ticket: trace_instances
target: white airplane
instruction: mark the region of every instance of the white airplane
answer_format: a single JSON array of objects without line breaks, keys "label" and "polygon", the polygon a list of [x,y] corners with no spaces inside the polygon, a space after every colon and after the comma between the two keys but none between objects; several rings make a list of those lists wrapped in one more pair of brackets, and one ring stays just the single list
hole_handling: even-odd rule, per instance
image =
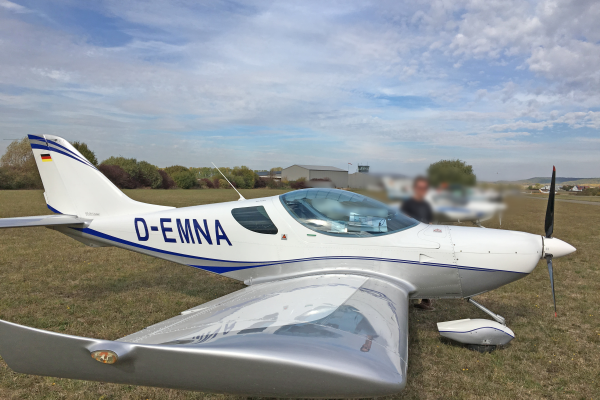
[{"label": "white airplane", "polygon": [[[552,237],[554,201],[550,196],[544,236],[512,231],[422,224],[377,201],[355,193],[332,189],[305,189],[271,197],[207,205],[177,208],[140,203],[129,199],[64,139],[50,135],[28,136],[42,178],[48,207],[58,215],[0,219],[0,227],[47,226],[92,247],[114,246],[220,274],[246,283],[249,287],[181,313],[182,314],[115,341],[66,335],[0,321],[0,355],[12,370],[27,374],[256,396],[285,397],[372,397],[397,393],[406,386],[409,300],[423,298],[469,298],[530,275],[541,258],[546,258],[552,279],[552,259],[576,251],[571,245]],[[506,343],[512,331],[497,322],[486,320],[463,320],[440,323],[441,334],[460,341],[483,344]],[[480,306],[499,322],[503,319]]]},{"label": "white airplane", "polygon": [[[470,221],[480,226],[482,222],[490,219],[498,214],[500,223],[502,214],[506,210],[506,206],[498,193],[494,191],[483,191],[476,189],[470,189],[468,193],[463,193],[459,195],[446,190],[442,190],[430,189],[425,199],[431,206],[437,222],[466,222]],[[383,177],[382,182],[389,199],[402,202],[408,199],[412,196],[412,180],[404,178],[400,179],[395,179],[391,177]]]},{"label": "white airplane", "polygon": [[427,195],[426,199],[431,205],[438,222],[464,222],[471,221],[480,226],[482,222],[486,221],[498,214],[500,225],[502,213],[506,210],[506,205],[503,200],[497,193],[489,192],[476,191],[458,196],[448,191],[439,191],[431,190]]}]

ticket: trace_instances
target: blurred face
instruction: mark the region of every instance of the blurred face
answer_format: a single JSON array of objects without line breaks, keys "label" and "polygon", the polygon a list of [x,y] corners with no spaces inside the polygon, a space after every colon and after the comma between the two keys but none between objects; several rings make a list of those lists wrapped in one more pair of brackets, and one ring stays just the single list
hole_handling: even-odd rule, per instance
[{"label": "blurred face", "polygon": [[429,186],[427,181],[424,180],[420,180],[415,183],[414,188],[414,198],[418,200],[422,200],[426,196],[428,189]]}]

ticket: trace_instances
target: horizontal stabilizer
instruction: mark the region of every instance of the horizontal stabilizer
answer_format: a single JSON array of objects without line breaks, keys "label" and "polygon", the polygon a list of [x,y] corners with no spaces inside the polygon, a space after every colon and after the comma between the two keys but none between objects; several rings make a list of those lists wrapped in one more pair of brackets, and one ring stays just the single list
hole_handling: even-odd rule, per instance
[{"label": "horizontal stabilizer", "polygon": [[71,225],[83,225],[87,220],[70,215],[43,215],[41,216],[20,217],[14,218],[4,218],[0,219],[0,228],[36,227],[41,226]]}]

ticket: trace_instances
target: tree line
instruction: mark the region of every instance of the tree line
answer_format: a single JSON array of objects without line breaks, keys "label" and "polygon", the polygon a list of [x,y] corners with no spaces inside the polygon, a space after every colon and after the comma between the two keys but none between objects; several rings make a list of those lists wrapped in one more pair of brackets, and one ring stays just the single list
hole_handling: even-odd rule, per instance
[{"label": "tree line", "polygon": [[[177,165],[164,168],[160,168],[145,161],[119,156],[113,156],[99,163],[95,154],[84,142],[73,142],[72,144],[79,152],[120,189],[150,188],[157,189],[169,189],[174,188],[191,189],[230,188],[229,184],[216,168],[205,167],[193,168]],[[42,189],[43,187],[28,139],[24,138],[9,145],[6,152],[0,159],[0,189]],[[232,185],[240,189],[263,188],[284,188],[301,189],[307,187],[307,183],[303,178],[292,182],[276,180],[272,178],[282,167],[273,168],[269,171],[255,171],[245,166],[231,168],[225,167],[220,169]],[[466,186],[476,185],[476,177],[471,166],[460,160],[442,160],[430,165],[426,173],[432,186],[455,184]],[[262,179],[257,172],[269,172],[269,179]]]},{"label": "tree line", "polygon": [[[167,189],[176,188],[189,189],[230,188],[230,186],[216,168],[203,167],[199,168],[192,168],[176,165],[164,168],[160,168],[148,162],[130,158],[112,156],[100,163],[95,154],[85,143],[73,141],[72,145],[92,164],[120,189],[150,188],[157,189]],[[0,189],[43,189],[41,180],[28,139],[12,142],[8,147],[5,154],[0,158]],[[289,182],[279,182],[271,178],[262,180],[256,172],[245,166],[231,168],[225,167],[220,169],[230,182],[237,188],[243,189],[260,188],[280,188],[291,187]],[[282,169],[278,167],[271,170],[271,175]]]}]

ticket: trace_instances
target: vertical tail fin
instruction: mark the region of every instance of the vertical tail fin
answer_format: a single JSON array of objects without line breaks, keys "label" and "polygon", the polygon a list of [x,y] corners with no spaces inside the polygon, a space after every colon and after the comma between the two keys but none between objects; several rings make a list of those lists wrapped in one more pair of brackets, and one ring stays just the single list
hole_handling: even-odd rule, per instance
[{"label": "vertical tail fin", "polygon": [[143,203],[132,200],[119,189],[69,143],[62,138],[50,135],[28,135],[35,159],[45,190],[44,194],[48,208],[56,213],[75,215],[81,218],[90,218],[150,212],[171,208]]}]

